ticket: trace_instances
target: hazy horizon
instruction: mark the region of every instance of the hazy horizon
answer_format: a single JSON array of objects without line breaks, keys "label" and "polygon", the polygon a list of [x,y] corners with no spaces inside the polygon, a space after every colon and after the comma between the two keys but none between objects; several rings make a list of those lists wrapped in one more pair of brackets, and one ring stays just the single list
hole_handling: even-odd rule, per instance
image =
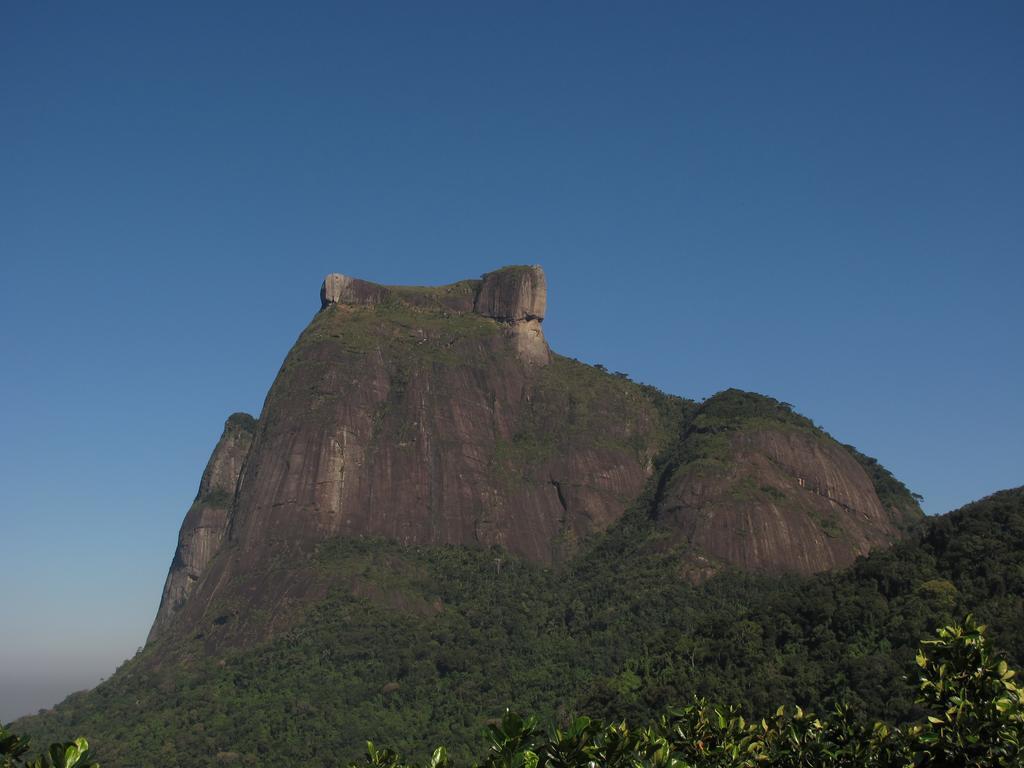
[{"label": "hazy horizon", "polygon": [[291,343],[317,310],[319,281],[332,270],[388,284],[444,284],[511,263],[541,263],[551,287],[544,331],[554,350],[681,395],[700,399],[729,386],[758,391],[790,403],[839,439],[880,460],[937,514],[1024,480],[1020,295],[1024,282],[1024,52],[1020,4],[736,5],[517,4],[514,10],[468,3],[371,5],[186,4],[158,9],[114,2],[98,6],[10,5],[0,28],[2,301],[3,338],[0,575],[6,588],[0,640],[0,722],[31,713],[107,676],[146,639],[184,515],[226,416],[239,409],[255,415]]}]

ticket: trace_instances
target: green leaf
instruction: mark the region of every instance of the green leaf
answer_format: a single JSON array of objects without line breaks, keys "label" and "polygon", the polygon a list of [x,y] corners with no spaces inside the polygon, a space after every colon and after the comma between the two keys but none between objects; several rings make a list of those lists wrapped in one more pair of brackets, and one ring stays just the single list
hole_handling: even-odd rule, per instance
[{"label": "green leaf", "polygon": [[63,768],[73,768],[78,761],[81,753],[78,747],[73,743],[66,746],[62,759],[63,759],[62,764]]}]

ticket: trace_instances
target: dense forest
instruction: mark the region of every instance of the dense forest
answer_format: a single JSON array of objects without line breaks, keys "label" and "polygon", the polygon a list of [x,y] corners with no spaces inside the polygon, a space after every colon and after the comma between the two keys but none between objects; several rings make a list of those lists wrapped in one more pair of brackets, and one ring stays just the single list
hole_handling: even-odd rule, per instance
[{"label": "dense forest", "polygon": [[[478,768],[751,768],[756,766],[834,768],[945,768],[949,767],[1000,768],[1018,767],[1024,754],[1024,695],[1015,680],[1016,671],[991,651],[985,632],[969,615],[962,624],[940,628],[935,638],[923,641],[915,659],[918,668],[917,701],[925,710],[919,721],[898,727],[866,722],[850,707],[839,705],[821,717],[800,707],[781,706],[757,720],[744,718],[738,707],[713,705],[700,698],[685,706],[668,708],[650,725],[633,729],[624,719],[605,725],[583,714],[565,725],[546,730],[537,727],[536,718],[524,719],[508,711],[500,721],[488,724],[490,747],[482,759],[472,764]],[[351,764],[350,768],[418,768],[389,748],[382,749],[368,741],[364,762]],[[428,768],[444,768],[451,764],[443,745],[432,752]]]},{"label": "dense forest", "polygon": [[[1024,695],[1015,680],[1016,671],[991,651],[985,628],[969,616],[960,624],[940,628],[935,638],[923,641],[915,659],[919,673],[916,702],[924,707],[924,716],[917,722],[894,728],[882,722],[867,723],[852,708],[840,705],[821,717],[800,707],[781,706],[772,714],[749,720],[734,706],[713,705],[702,699],[664,711],[656,721],[641,728],[631,728],[624,719],[607,725],[582,714],[563,726],[541,729],[535,717],[524,719],[511,711],[488,725],[489,747],[483,759],[471,763],[476,768],[746,768],[759,766],[833,768],[942,768],[968,766],[975,768],[1012,768],[1024,757]],[[31,743],[0,726],[0,765],[4,768],[97,768],[84,738],[53,745],[37,759],[25,759]],[[419,768],[421,764],[406,762],[397,751],[367,742],[364,761],[350,763],[348,768]],[[432,751],[427,768],[448,768],[455,765],[442,745]],[[242,756],[220,753],[221,761],[233,762]]]},{"label": "dense forest", "polygon": [[340,587],[291,630],[258,647],[206,656],[199,637],[177,650],[179,663],[158,662],[150,645],[93,692],[73,695],[55,710],[15,724],[39,742],[73,733],[88,736],[106,765],[262,763],[333,765],[359,757],[367,740],[387,744],[414,760],[426,760],[439,742],[447,745],[451,759],[469,763],[485,744],[485,727],[510,710],[536,713],[542,723],[569,725],[580,712],[605,721],[653,722],[671,706],[698,698],[736,703],[736,716],[759,717],[783,704],[824,713],[848,705],[862,722],[880,720],[896,726],[921,719],[915,660],[919,640],[971,612],[988,625],[993,645],[1014,665],[1024,659],[1024,487],[995,494],[947,515],[927,520],[904,541],[860,560],[846,571],[809,577],[772,577],[725,571],[699,584],[688,580],[686,552],[659,549],[657,522],[638,510],[590,545],[567,567],[553,571],[517,559],[498,549],[413,548],[382,540],[338,538],[316,552],[316,566],[340,577]]}]

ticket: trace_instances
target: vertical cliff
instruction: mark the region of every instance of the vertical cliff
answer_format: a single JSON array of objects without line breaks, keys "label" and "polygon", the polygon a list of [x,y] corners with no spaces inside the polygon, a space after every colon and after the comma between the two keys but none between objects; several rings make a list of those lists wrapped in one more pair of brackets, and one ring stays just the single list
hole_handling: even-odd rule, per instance
[{"label": "vertical cliff", "polygon": [[203,473],[196,498],[190,507],[180,529],[177,547],[166,579],[158,612],[148,639],[153,640],[169,625],[203,575],[207,566],[219,548],[227,528],[230,508],[235,497],[238,481],[255,433],[256,420],[246,413],[235,413],[229,417]]}]

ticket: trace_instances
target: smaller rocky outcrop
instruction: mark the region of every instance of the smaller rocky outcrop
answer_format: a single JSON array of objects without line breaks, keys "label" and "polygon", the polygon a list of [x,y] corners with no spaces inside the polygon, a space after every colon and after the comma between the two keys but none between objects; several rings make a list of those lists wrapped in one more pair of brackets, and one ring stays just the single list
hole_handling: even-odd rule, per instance
[{"label": "smaller rocky outcrop", "polygon": [[477,313],[505,323],[507,332],[519,357],[526,362],[538,365],[546,365],[550,360],[550,350],[545,340],[541,326],[546,311],[547,293],[546,277],[540,265],[507,267],[484,275],[473,306]]},{"label": "smaller rocky outcrop", "polygon": [[320,293],[322,310],[331,304],[352,304],[371,305],[381,302],[387,294],[387,289],[383,286],[337,273],[333,273],[326,276],[322,284]]},{"label": "smaller rocky outcrop", "polygon": [[475,312],[502,321],[542,321],[545,315],[547,296],[547,287],[545,274],[539,265],[506,267],[484,275],[475,302]]},{"label": "smaller rocky outcrop", "polygon": [[517,354],[523,361],[537,365],[547,365],[550,361],[550,350],[544,337],[539,320],[532,319],[511,322],[506,332],[510,337]]},{"label": "smaller rocky outcrop", "polygon": [[234,413],[227,419],[221,436],[203,473],[197,495],[182,524],[174,557],[167,576],[157,616],[147,640],[151,641],[160,634],[182,607],[219,548],[227,528],[230,509],[245,460],[251,447],[257,424],[256,419],[246,413]]},{"label": "smaller rocky outcrop", "polygon": [[[899,538],[901,518],[881,504],[877,488],[856,455],[785,404],[768,397],[737,390],[726,390],[706,400],[689,426],[676,453],[677,461],[661,483],[656,513],[665,534],[662,544],[680,545],[699,553],[706,568],[698,580],[716,571],[712,561],[754,571],[813,573],[845,567],[874,548],[885,547]],[[919,517],[922,513],[904,487],[898,503],[911,505]]]}]

